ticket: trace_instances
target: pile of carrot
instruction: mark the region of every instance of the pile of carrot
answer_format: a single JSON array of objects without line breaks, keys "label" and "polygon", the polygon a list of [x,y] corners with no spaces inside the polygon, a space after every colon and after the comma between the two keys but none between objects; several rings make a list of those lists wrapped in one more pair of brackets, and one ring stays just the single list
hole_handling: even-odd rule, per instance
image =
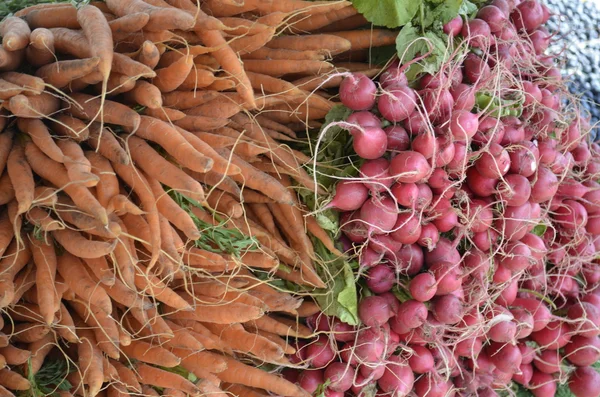
[{"label": "pile of carrot", "polygon": [[[301,167],[311,159],[284,144],[298,139],[295,133],[318,124],[335,103],[322,89],[340,85],[340,71],[359,71],[373,77],[378,71],[365,62],[370,47],[394,44],[395,34],[382,30],[353,30],[366,22],[347,1],[255,0],[238,1],[206,0],[201,7],[191,0],[106,0],[76,8],[70,4],[45,4],[26,8],[0,22],[0,310],[0,397],[30,389],[36,374],[50,360],[60,359],[69,362],[68,387],[57,391],[63,397],[74,395],[214,395],[265,396],[269,393],[302,397],[308,393],[278,375],[258,367],[263,363],[290,365],[286,356],[295,352],[291,338],[306,338],[312,334],[298,319],[318,312],[316,305],[264,283],[265,275],[309,287],[326,288],[317,271],[317,261],[308,231],[334,251],[333,243],[314,219],[304,213],[294,189],[321,190]],[[215,231],[238,233],[253,242],[232,251],[219,246]]]}]

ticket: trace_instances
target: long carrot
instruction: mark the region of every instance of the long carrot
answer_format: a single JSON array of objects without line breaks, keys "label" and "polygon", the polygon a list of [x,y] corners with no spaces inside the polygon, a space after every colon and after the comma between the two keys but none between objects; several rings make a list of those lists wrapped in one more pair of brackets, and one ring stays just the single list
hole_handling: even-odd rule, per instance
[{"label": "long carrot", "polygon": [[97,346],[97,342],[92,332],[87,329],[78,329],[78,334],[81,340],[77,350],[78,354],[79,367],[83,377],[84,382],[88,384],[88,392],[91,397],[96,396],[101,389],[104,377],[103,374],[103,364],[102,353]]},{"label": "long carrot", "polygon": [[93,332],[96,340],[96,346],[106,353],[110,358],[118,359],[120,355],[119,350],[119,336],[118,325],[114,319],[99,308],[92,304],[84,304],[78,300],[69,301],[69,305]]},{"label": "long carrot", "polygon": [[225,118],[220,118],[201,116],[190,116],[188,115],[182,119],[175,122],[174,124],[179,127],[185,130],[190,131],[211,131],[223,127],[229,123],[229,120]]},{"label": "long carrot", "polygon": [[43,66],[36,71],[36,76],[40,77],[48,84],[58,88],[62,88],[66,86],[74,80],[85,76],[94,71],[101,61],[98,57],[90,58],[59,61]]},{"label": "long carrot", "polygon": [[174,91],[163,95],[163,106],[168,107],[172,107],[176,109],[183,110],[192,108],[209,102],[218,97],[219,93],[212,91]]},{"label": "long carrot", "polygon": [[293,35],[285,36],[280,36],[272,40],[266,44],[267,47],[277,49],[281,49],[309,51],[320,51],[328,55],[333,56],[344,52],[350,50],[351,46],[351,42],[341,37],[335,35],[321,34],[312,34],[314,35],[298,36]]},{"label": "long carrot", "polygon": [[34,200],[34,194],[35,182],[33,178],[33,174],[30,166],[26,159],[23,146],[20,144],[14,144],[7,160],[7,169],[8,175],[11,180],[15,193],[15,197],[18,203],[18,214],[22,214],[29,210]]},{"label": "long carrot", "polygon": [[0,385],[13,390],[27,390],[31,388],[30,382],[25,378],[12,370],[7,368],[2,368],[4,369],[0,369]]},{"label": "long carrot", "polygon": [[84,258],[84,262],[95,277],[99,282],[105,285],[110,286],[114,285],[116,279],[113,266],[109,264],[105,257],[98,258]]},{"label": "long carrot", "polygon": [[57,260],[53,245],[47,243],[36,239],[35,237],[31,236],[30,241],[33,260],[36,266],[36,287],[39,299],[39,303],[40,311],[46,323],[50,325],[54,319],[56,302],[59,298],[54,287],[57,265]]},{"label": "long carrot", "polygon": [[160,31],[174,29],[178,29],[189,30],[195,25],[195,21],[193,17],[187,13],[175,8],[170,8],[156,7],[140,0],[107,0],[107,5],[117,16],[121,17],[129,14],[138,12],[147,13],[150,17],[145,29],[149,31]]},{"label": "long carrot", "polygon": [[29,44],[31,31],[27,23],[20,18],[12,16],[4,19],[0,24],[0,36],[2,36],[2,44],[5,49],[9,51],[15,51],[24,49]]},{"label": "long carrot", "polygon": [[177,89],[185,80],[194,66],[193,57],[192,55],[188,55],[182,57],[177,61],[166,67],[156,71],[156,76],[153,81],[153,84],[162,92],[171,92]]},{"label": "long carrot", "polygon": [[33,225],[37,227],[41,230],[45,232],[50,232],[56,230],[64,229],[65,227],[63,223],[59,221],[54,219],[45,211],[38,207],[33,207],[26,213],[26,217],[28,221]]},{"label": "long carrot", "polygon": [[[34,144],[49,157],[54,161],[62,163],[64,160],[64,155],[53,139],[44,123],[42,121],[35,119],[29,119],[19,118],[17,121],[17,125],[20,130],[28,134],[31,138]],[[0,139],[7,134],[0,135]]]},{"label": "long carrot", "polygon": [[24,16],[27,23],[31,28],[55,28],[60,27],[74,29],[79,29],[80,25],[77,19],[77,9],[70,4],[62,4],[62,7],[55,7],[39,9],[32,9]]},{"label": "long carrot", "polygon": [[30,75],[22,73],[16,72],[5,72],[0,74],[0,78],[1,78],[11,83],[22,87],[29,91],[33,94],[37,95],[42,93],[45,88],[45,84],[43,80],[37,77]]},{"label": "long carrot", "polygon": [[270,27],[265,29],[261,32],[253,35],[248,36],[244,36],[236,38],[229,43],[230,47],[239,54],[248,54],[258,50],[263,47],[270,42],[274,35],[276,31],[275,27]]},{"label": "long carrot", "polygon": [[125,105],[113,101],[107,100],[102,104],[101,98],[95,98],[89,95],[80,93],[74,93],[69,96],[75,103],[65,110],[77,118],[94,121],[102,106],[104,110],[104,122],[124,126],[136,130],[140,123],[140,115]]},{"label": "long carrot", "polygon": [[293,95],[303,95],[303,91],[299,89],[293,84],[281,79],[263,74],[251,72],[247,72],[248,77],[253,88],[261,92],[266,93],[287,93]]},{"label": "long carrot", "polygon": [[154,69],[158,63],[160,59],[160,53],[158,49],[155,44],[151,41],[145,41],[142,45],[136,58],[138,62],[143,64],[152,69]]},{"label": "long carrot", "polygon": [[114,33],[131,33],[139,31],[143,29],[148,22],[150,17],[148,14],[141,12],[122,16],[109,22],[110,29]]},{"label": "long carrot", "polygon": [[263,371],[261,369],[244,364],[230,357],[224,356],[224,359],[227,363],[227,369],[216,375],[222,380],[229,383],[240,384],[261,389],[267,390],[279,395],[283,395],[293,397],[307,397],[311,395],[298,386],[275,374]]},{"label": "long carrot", "polygon": [[[353,16],[358,14],[356,8],[351,5],[340,9],[335,9],[325,13],[321,13],[305,16],[301,14],[290,22],[289,31],[293,33],[302,33],[311,32],[332,24],[336,22]],[[364,24],[368,23],[365,19]]]},{"label": "long carrot", "polygon": [[269,340],[256,334],[248,333],[241,324],[234,324],[222,325],[206,323],[205,326],[215,334],[219,336],[222,340],[236,351],[242,352],[247,354],[251,354],[261,360],[276,362],[284,357],[284,352],[280,347]]},{"label": "long carrot", "polygon": [[125,55],[118,53],[114,53],[112,67],[112,72],[117,73],[137,79],[146,77],[147,78],[151,78],[156,76],[156,74],[151,68],[144,64],[140,62],[136,61]]},{"label": "long carrot", "polygon": [[14,84],[2,79],[0,79],[0,98],[1,100],[5,100],[10,99],[10,98],[23,92],[24,88]]},{"label": "long carrot", "polygon": [[7,172],[4,172],[0,178],[0,205],[7,204],[13,200],[15,196],[14,186],[13,188],[12,182]]},{"label": "long carrot", "polygon": [[143,383],[159,387],[168,388],[172,388],[194,395],[199,394],[200,392],[196,385],[189,381],[185,378],[177,374],[144,364],[137,365],[137,374]]},{"label": "long carrot", "polygon": [[46,92],[42,93],[43,94],[33,96],[17,95],[11,98],[8,102],[8,108],[15,116],[27,118],[42,118],[45,116],[49,116],[56,112],[60,109],[60,100],[56,97]]},{"label": "long carrot", "polygon": [[[194,67],[183,81],[178,88],[181,90],[195,90],[199,88],[210,87],[216,81],[216,77],[212,71],[206,70],[198,67]],[[209,91],[213,88],[208,88]]]},{"label": "long carrot", "polygon": [[170,108],[160,108],[156,109],[146,108],[143,112],[145,115],[156,118],[163,121],[171,123],[186,117],[186,114],[178,110]]},{"label": "long carrot", "polygon": [[257,389],[252,388],[248,387],[238,384],[223,383],[222,389],[233,394],[240,397],[268,397],[269,394],[261,392]]},{"label": "long carrot", "polygon": [[383,29],[368,29],[366,30],[357,30],[347,31],[331,32],[328,34],[337,36],[348,40],[351,44],[351,50],[358,50],[391,45],[395,43],[398,33],[391,30]]},{"label": "long carrot", "polygon": [[26,57],[28,62],[34,66],[39,67],[53,62],[55,59],[54,37],[51,31],[45,28],[37,28],[32,31],[30,38],[30,44],[26,49]]},{"label": "long carrot", "polygon": [[95,152],[96,151],[107,159],[113,162],[125,165],[129,164],[130,160],[129,155],[121,145],[120,141],[116,137],[113,132],[106,128],[101,128],[100,123],[96,122],[91,123],[89,130],[90,134],[87,142]]},{"label": "long carrot", "polygon": [[125,98],[130,101],[146,107],[152,109],[158,109],[163,106],[163,102],[160,91],[155,85],[143,80],[139,80],[136,82],[136,86],[125,94]]},{"label": "long carrot", "polygon": [[99,202],[103,207],[107,208],[111,199],[115,196],[119,194],[119,182],[114,171],[107,158],[94,152],[88,151],[84,153],[92,167],[92,172],[98,176],[98,183],[96,186],[96,196]]}]

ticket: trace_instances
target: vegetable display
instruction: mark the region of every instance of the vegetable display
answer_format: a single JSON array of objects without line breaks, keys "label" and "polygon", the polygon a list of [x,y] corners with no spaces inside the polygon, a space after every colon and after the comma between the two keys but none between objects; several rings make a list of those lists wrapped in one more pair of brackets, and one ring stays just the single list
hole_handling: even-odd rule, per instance
[{"label": "vegetable display", "polygon": [[554,39],[544,26],[552,12],[538,0],[354,1],[107,0],[76,3],[44,3],[16,9],[0,23],[0,396],[168,396],[205,395],[317,397],[553,395],[600,396],[600,258],[600,146],[589,139],[593,127],[567,88],[549,48]]}]

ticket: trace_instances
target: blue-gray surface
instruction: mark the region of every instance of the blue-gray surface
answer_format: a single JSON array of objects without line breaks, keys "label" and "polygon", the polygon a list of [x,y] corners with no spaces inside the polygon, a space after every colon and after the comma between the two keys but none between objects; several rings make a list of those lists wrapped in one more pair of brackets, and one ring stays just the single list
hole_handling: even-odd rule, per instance
[{"label": "blue-gray surface", "polygon": [[560,45],[564,50],[563,74],[570,79],[570,92],[582,95],[581,100],[582,106],[590,112],[593,124],[600,122],[600,0],[545,0],[546,4],[557,14],[549,22],[549,30],[557,32],[558,41],[555,48]]}]

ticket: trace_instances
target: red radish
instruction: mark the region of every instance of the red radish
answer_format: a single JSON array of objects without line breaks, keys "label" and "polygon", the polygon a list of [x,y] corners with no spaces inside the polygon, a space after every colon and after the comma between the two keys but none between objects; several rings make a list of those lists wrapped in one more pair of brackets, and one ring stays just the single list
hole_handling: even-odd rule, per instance
[{"label": "red radish", "polygon": [[431,167],[423,155],[414,151],[404,151],[395,156],[391,161],[389,172],[398,182],[405,183],[415,183],[420,182],[427,177],[430,172]]},{"label": "red radish", "polygon": [[[358,111],[360,112],[355,112],[350,115],[346,120],[347,123],[354,124],[361,127],[381,127],[381,120],[375,115],[371,112],[367,111]],[[350,129],[351,133],[354,129]]]},{"label": "red radish", "polygon": [[528,337],[532,333],[534,321],[533,316],[530,312],[523,308],[518,307],[514,307],[510,310],[517,325],[517,332],[515,336],[516,339],[522,339]]},{"label": "red radish", "polygon": [[483,232],[475,233],[472,237],[473,244],[477,247],[476,248],[482,251],[489,251],[490,248],[496,246],[500,235],[494,229],[489,229]]},{"label": "red radish", "polygon": [[438,283],[437,288],[436,295],[445,295],[457,290],[461,286],[462,280],[461,270],[458,266],[450,262],[439,261],[432,264],[429,269],[435,277]]},{"label": "red radish", "polygon": [[435,277],[430,273],[421,273],[416,276],[410,281],[409,288],[412,297],[416,300],[422,302],[426,302],[435,296],[437,289],[437,285]]},{"label": "red radish", "polygon": [[466,181],[469,188],[476,194],[481,197],[487,197],[493,195],[496,191],[496,186],[498,182],[498,179],[488,178],[483,176],[479,173],[475,167],[470,167],[467,171],[467,176]]},{"label": "red radish", "polygon": [[421,77],[419,81],[419,88],[423,90],[421,93],[428,92],[424,89],[429,89],[432,91],[439,88],[444,87],[448,85],[448,76],[444,73],[439,73],[435,74],[426,74]]},{"label": "red radish", "polygon": [[599,308],[592,304],[587,302],[580,302],[572,305],[567,312],[567,317],[572,320],[571,327],[578,335],[589,338],[600,335],[600,308]]},{"label": "red radish", "polygon": [[436,167],[442,167],[448,164],[453,160],[455,153],[455,146],[451,135],[446,134],[446,135],[436,137],[436,142],[437,152],[434,158]]},{"label": "red radish", "polygon": [[495,322],[493,326],[492,325],[487,334],[489,339],[495,342],[502,343],[506,343],[513,342],[515,339],[517,331],[516,323],[511,321],[505,320],[503,321]]},{"label": "red radish", "polygon": [[424,132],[428,130],[429,126],[429,120],[417,109],[412,112],[404,122],[404,126],[408,132],[412,135],[419,134]]},{"label": "red radish", "polygon": [[361,268],[370,268],[375,266],[379,264],[383,257],[383,252],[378,252],[374,250],[369,246],[361,251],[360,259],[359,261]]},{"label": "red radish", "polygon": [[416,243],[421,235],[421,224],[418,212],[405,212],[398,214],[397,219],[392,231],[390,232],[390,236],[395,240],[403,244],[412,244]]},{"label": "red radish", "polygon": [[376,159],[382,156],[386,152],[387,146],[387,136],[384,130],[379,127],[365,127],[361,128],[353,128],[350,132],[353,136],[353,147],[356,154],[365,159]]},{"label": "red radish", "polygon": [[363,183],[348,180],[344,180],[336,185],[336,191],[333,199],[325,208],[335,208],[342,211],[353,211],[358,209],[361,207],[368,197],[368,189]]},{"label": "red radish", "polygon": [[516,242],[512,242],[508,244],[505,249],[505,255],[501,258],[499,264],[513,272],[518,272],[526,269],[531,263],[531,251],[528,245],[518,241]]},{"label": "red radish", "polygon": [[519,372],[513,374],[512,379],[519,384],[528,387],[532,377],[533,373],[533,366],[528,363],[522,363],[519,368]]},{"label": "red radish", "polygon": [[491,208],[485,201],[476,199],[471,201],[468,205],[468,215],[469,219],[468,222],[470,229],[473,233],[483,232],[489,229],[493,222],[494,215]]},{"label": "red radish", "polygon": [[536,29],[543,23],[544,17],[544,11],[540,4],[535,0],[525,0],[518,4],[515,9],[511,14],[511,18],[516,28],[520,30],[532,31]]},{"label": "red radish", "polygon": [[550,374],[560,372],[561,368],[560,367],[561,358],[559,352],[554,350],[544,350],[534,357],[533,363],[538,371]]},{"label": "red radish", "polygon": [[481,351],[483,347],[483,343],[481,339],[477,337],[469,337],[469,338],[462,340],[456,344],[455,351],[454,349],[455,354],[461,357],[469,358],[473,358],[478,356]]},{"label": "red radish", "polygon": [[405,207],[410,208],[415,208],[419,193],[419,189],[417,185],[413,183],[397,183],[392,186],[391,191],[392,194],[399,204]]},{"label": "red radish", "polygon": [[460,299],[452,294],[447,294],[449,295],[438,296],[431,300],[431,311],[436,319],[443,324],[457,324],[461,319],[463,315],[463,305]]},{"label": "red radish", "polygon": [[419,211],[424,209],[428,207],[431,203],[433,198],[433,193],[430,188],[428,184],[423,183],[421,184],[417,184],[417,188],[419,193],[415,205],[415,209]]},{"label": "red radish", "polygon": [[437,88],[435,89],[429,89],[420,92],[423,102],[425,112],[429,117],[431,121],[437,124],[447,122],[451,114],[454,104],[453,97],[448,88]]},{"label": "red radish", "polygon": [[463,26],[461,33],[464,38],[469,40],[469,44],[473,47],[483,49],[488,48],[490,44],[491,30],[489,25],[485,21],[481,19],[476,18],[469,21],[465,24]]},{"label": "red radish", "polygon": [[465,75],[468,81],[472,84],[477,84],[481,81],[485,81],[489,79],[491,75],[491,70],[487,63],[480,57],[473,53],[469,53],[464,61]]},{"label": "red radish", "polygon": [[373,197],[364,203],[360,210],[360,218],[366,225],[370,232],[377,234],[388,233],[393,230],[397,217],[397,207],[394,201],[388,197]]},{"label": "red radish", "polygon": [[365,179],[364,184],[372,193],[380,193],[388,190],[393,185],[393,180],[388,172],[389,166],[389,162],[384,158],[377,158],[377,159],[365,161],[360,168],[360,174],[361,178]]},{"label": "red radish", "polygon": [[553,376],[536,370],[534,370],[531,379],[529,383],[529,389],[534,396],[535,397],[542,397],[555,396],[557,388],[557,383]]},{"label": "red radish", "polygon": [[500,142],[502,146],[507,146],[510,144],[515,144],[520,142],[525,139],[525,133],[524,129],[523,124],[519,119],[513,116],[508,116],[501,119],[505,125],[503,138]]},{"label": "red radish", "polygon": [[439,231],[434,224],[430,223],[428,224],[422,225],[421,229],[421,233],[417,242],[421,246],[428,249],[430,251],[435,248],[436,245],[440,238]]},{"label": "red radish", "polygon": [[569,379],[569,390],[577,397],[596,397],[600,396],[600,374],[593,367],[579,367],[571,375]]},{"label": "red radish", "polygon": [[363,328],[358,333],[354,349],[354,353],[361,364],[362,363],[371,364],[380,363],[386,350],[385,339],[382,332],[374,328]]},{"label": "red radish", "polygon": [[402,86],[406,86],[408,83],[407,77],[399,66],[398,62],[396,61],[385,70],[379,77],[379,81],[383,89],[389,89],[395,87]]},{"label": "red radish", "polygon": [[410,356],[408,361],[409,365],[413,371],[418,374],[423,374],[429,372],[434,369],[434,361],[433,356],[429,350],[425,347],[417,345],[413,345],[409,347],[413,350],[413,354]]},{"label": "red radish", "polygon": [[422,248],[415,244],[405,245],[398,251],[395,256],[396,263],[395,264],[397,272],[409,275],[409,276],[417,274],[422,268],[424,263],[424,256]]},{"label": "red radish", "polygon": [[359,220],[359,211],[349,212],[343,213],[340,217],[340,228],[344,233],[351,241],[356,243],[363,242],[367,239],[368,235],[367,227],[364,223]]},{"label": "red radish", "polygon": [[521,206],[527,202],[531,194],[531,186],[526,177],[516,174],[509,174],[502,179],[497,186],[499,198],[504,201],[507,206]]},{"label": "red radish", "polygon": [[450,380],[443,380],[442,378],[431,373],[428,373],[418,379],[414,384],[414,391],[417,397],[452,397],[455,393],[450,391],[452,388],[452,384]]},{"label": "red radish", "polygon": [[398,125],[393,125],[385,128],[384,130],[387,135],[387,149],[390,151],[403,151],[409,148],[410,144],[410,139],[407,132],[402,126]]},{"label": "red radish", "polygon": [[477,132],[479,125],[479,121],[476,115],[466,110],[458,110],[453,113],[451,118],[450,125],[450,130],[453,136],[456,140],[463,141],[469,141]]},{"label": "red radish", "polygon": [[466,167],[465,166],[467,163],[467,154],[468,150],[467,145],[462,142],[457,141],[455,144],[455,153],[453,159],[447,164],[446,168],[448,172],[451,177],[460,179],[463,175]]},{"label": "red radish", "polygon": [[409,329],[413,329],[422,325],[425,321],[427,317],[427,307],[421,302],[414,300],[407,300],[400,305],[395,317],[394,316],[390,322],[391,329],[398,333],[395,328],[395,325],[399,325],[400,329],[405,327]]},{"label": "red radish", "polygon": [[443,26],[443,31],[450,36],[456,37],[461,31],[463,27],[463,20],[461,16],[457,16],[448,22]]},{"label": "red radish", "polygon": [[490,266],[490,262],[489,255],[476,248],[472,248],[467,254],[464,258],[463,262],[463,266],[465,270],[466,274],[477,279],[482,280],[487,276]]},{"label": "red radish", "polygon": [[411,146],[412,150],[419,153],[425,157],[426,159],[430,159],[438,149],[437,146],[437,142],[435,138],[431,132],[427,131],[416,136],[412,142]]},{"label": "red radish", "polygon": [[478,11],[477,16],[488,24],[490,29],[492,33],[499,32],[507,23],[507,16],[502,10],[497,7],[493,5],[489,5],[483,7]]},{"label": "red radish", "polygon": [[531,312],[534,318],[534,323],[533,330],[534,332],[542,330],[549,324],[551,317],[551,313],[550,311],[543,302],[536,299],[530,298],[517,298],[513,304],[515,306],[522,307]]},{"label": "red radish", "polygon": [[509,153],[511,163],[510,168],[510,172],[521,175],[527,178],[531,176],[536,172],[540,155],[537,147],[531,142],[526,141],[518,144],[515,149],[511,150]]},{"label": "red radish", "polygon": [[306,346],[307,355],[306,357],[308,362],[312,365],[313,368],[319,368],[324,367],[334,360],[336,354],[328,337],[324,335],[320,335],[317,340]]},{"label": "red radish", "polygon": [[416,104],[416,95],[415,91],[407,86],[395,86],[383,92],[378,101],[378,108],[382,116],[387,120],[391,122],[398,122],[406,119],[415,110]]},{"label": "red radish", "polygon": [[513,345],[493,342],[486,348],[486,351],[490,360],[500,371],[511,374],[518,372],[520,365],[521,367],[522,359],[521,352],[518,347]]},{"label": "red radish", "polygon": [[396,278],[394,272],[391,268],[383,264],[379,264],[369,269],[366,282],[368,287],[375,293],[381,293],[386,292],[391,290],[396,283]]},{"label": "red radish", "polygon": [[394,396],[399,397],[407,396],[413,388],[414,380],[414,375],[409,365],[399,356],[392,356],[390,358],[383,376],[377,382],[382,391],[386,393],[390,393]]},{"label": "red radish", "polygon": [[571,340],[564,348],[565,357],[568,361],[577,366],[587,366],[596,363],[600,358],[600,338],[596,337],[589,338],[578,335],[576,335]]},{"label": "red radish", "polygon": [[565,200],[563,203],[555,212],[554,220],[564,229],[575,230],[585,227],[588,221],[588,215],[585,207],[575,200]]},{"label": "red radish", "polygon": [[552,349],[557,350],[565,346],[569,342],[571,335],[569,327],[566,323],[559,320],[549,322],[545,329],[532,333],[531,338],[533,340],[541,347],[548,349]]},{"label": "red radish", "polygon": [[486,177],[486,178],[495,179],[499,178],[507,173],[510,167],[510,157],[508,151],[498,144],[492,143],[489,148],[489,151],[484,152],[481,156],[475,163],[475,167],[481,176]]},{"label": "red radish", "polygon": [[324,383],[324,374],[322,370],[314,370],[306,369],[301,371],[300,375],[298,377],[298,384],[306,391],[311,394],[315,393],[320,386]]},{"label": "red radish", "polygon": [[355,375],[355,370],[349,364],[336,362],[330,364],[325,370],[324,375],[324,379],[329,382],[328,388],[334,391],[340,392],[344,392],[350,389],[353,383]]},{"label": "red radish", "polygon": [[429,266],[433,266],[437,262],[447,262],[453,265],[458,265],[461,259],[461,255],[451,241],[447,239],[442,237],[439,241],[435,248],[431,251],[425,253],[425,261]]},{"label": "red radish", "polygon": [[402,244],[397,242],[393,239],[387,234],[372,235],[369,240],[369,247],[375,252],[383,254],[386,253],[394,253],[398,251],[402,248]]},{"label": "red radish", "polygon": [[377,90],[375,83],[367,76],[361,73],[353,73],[353,74],[345,78],[340,85],[340,99],[343,104],[352,110],[358,111],[363,110],[367,110],[371,108],[375,105]]}]

